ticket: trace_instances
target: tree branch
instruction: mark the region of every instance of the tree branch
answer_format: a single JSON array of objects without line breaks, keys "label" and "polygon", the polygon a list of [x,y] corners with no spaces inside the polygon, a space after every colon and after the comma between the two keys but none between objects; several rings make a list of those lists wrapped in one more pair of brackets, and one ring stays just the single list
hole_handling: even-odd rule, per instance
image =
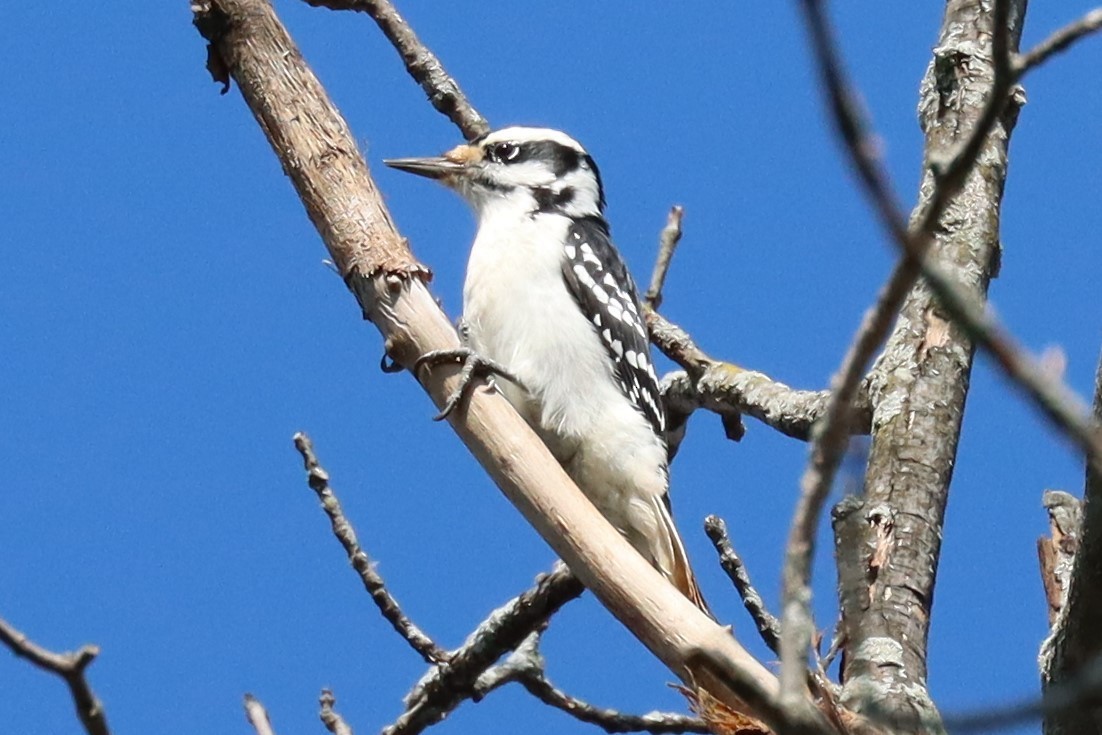
[{"label": "tree branch", "polygon": [[333,735],[354,735],[352,728],[346,722],[334,709],[337,700],[330,689],[323,689],[319,698],[319,703],[321,707],[319,717],[326,728]]},{"label": "tree branch", "polygon": [[[1062,687],[1072,686],[1083,677],[1098,678],[1102,656],[1102,474],[1094,463],[1086,465],[1084,497],[1077,549],[1073,549],[1074,556],[1064,604],[1042,649],[1041,659],[1043,684],[1046,694]],[[1074,733],[1102,733],[1102,709],[1096,699],[1089,705],[1052,712],[1046,717],[1044,730],[1047,735],[1062,735]],[[1096,372],[1093,412],[1094,420],[1102,424],[1102,356]]]},{"label": "tree branch", "polygon": [[752,584],[744,564],[733,548],[729,538],[725,521],[717,516],[709,515],[704,523],[706,533],[718,553],[721,566],[733,584],[764,642],[775,653],[779,653],[780,645],[780,621],[768,611],[761,596]]},{"label": "tree branch", "polygon": [[682,206],[674,206],[669,213],[666,224],[660,233],[658,253],[649,286],[644,297],[644,302],[649,309],[657,310],[662,302],[662,292],[674,252],[682,236],[682,222],[684,212]]},{"label": "tree branch", "polygon": [[642,715],[625,714],[613,709],[597,707],[570,695],[555,687],[546,676],[543,659],[539,649],[540,633],[532,633],[505,661],[484,672],[476,685],[481,696],[508,683],[518,683],[539,700],[570,715],[580,721],[595,725],[610,733],[647,732],[656,734],[693,732],[698,733],[711,733],[707,725],[698,718],[676,713],[654,712]]},{"label": "tree branch", "polygon": [[424,91],[433,107],[457,126],[469,141],[489,131],[489,124],[469,103],[455,79],[448,74],[439,60],[428,47],[424,45],[391,3],[386,0],[304,0],[311,6],[328,8],[334,10],[352,10],[366,13],[373,19],[392,45],[399,53],[408,72]]},{"label": "tree branch", "polygon": [[[289,175],[340,272],[366,315],[384,335],[387,353],[407,369],[426,351],[458,348],[457,335],[423,283],[427,270],[416,262],[392,224],[350,132],[265,0],[192,0],[197,28],[210,41],[209,68],[233,77]],[[641,557],[581,493],[522,418],[499,393],[475,390],[464,411],[451,413],[449,423],[509,499],[598,599],[691,689],[703,691],[736,711],[748,709],[778,729],[789,727],[804,732],[828,732],[829,726],[809,699],[782,708],[777,705],[777,679],[726,631],[683,596]],[[428,371],[423,384],[439,407],[456,385],[460,368],[448,364]]]},{"label": "tree branch", "polygon": [[101,701],[97,698],[87,681],[85,671],[99,653],[98,646],[86,645],[74,652],[54,653],[36,644],[6,621],[0,617],[0,642],[7,646],[15,656],[26,659],[39,668],[60,677],[68,687],[79,719],[88,735],[110,735],[105,712]]},{"label": "tree branch", "polygon": [[532,633],[541,629],[562,605],[580,595],[584,588],[566,567],[560,565],[552,572],[537,579],[535,586],[492,612],[471,634],[463,646],[450,654],[448,660],[429,669],[405,697],[406,710],[394,723],[384,730],[384,735],[414,735],[441,720],[468,698],[478,699],[486,693],[476,685],[480,678],[503,654],[516,649]]},{"label": "tree branch", "polygon": [[269,716],[263,704],[250,693],[244,694],[244,707],[247,719],[254,729],[257,735],[275,735],[275,732],[271,724]]},{"label": "tree branch", "polygon": [[344,515],[339,500],[329,484],[330,476],[317,459],[311,440],[305,433],[299,432],[293,438],[295,447],[303,458],[309,486],[316,493],[324,511],[330,519],[333,533],[344,549],[353,568],[382,615],[394,629],[427,663],[432,664],[447,660],[449,654],[441,648],[406,615],[388,590],[382,577],[376,570],[372,561],[359,545],[355,530]]},{"label": "tree branch", "polygon": [[1076,42],[1101,29],[1102,29],[1102,8],[1097,8],[1087,13],[1081,18],[1056,31],[1046,39],[1025,53],[1015,56],[1012,63],[1015,74],[1019,79],[1033,69],[1048,61],[1053,55],[1064,51]]},{"label": "tree branch", "polygon": [[[790,437],[805,440],[809,438],[812,426],[825,413],[830,391],[806,391],[794,389],[760,372],[745,369],[731,363],[714,359],[697,346],[687,332],[650,309],[645,309],[645,316],[652,341],[665,355],[685,369],[685,373],[675,373],[665,378],[663,387],[667,408],[676,414],[687,415],[698,408],[704,408],[724,417],[729,439],[739,440],[743,433],[740,418],[742,414],[750,416]],[[872,412],[863,383],[855,399],[852,429],[855,433],[867,433]]]},{"label": "tree branch", "polygon": [[[939,731],[937,714],[925,688],[926,633],[940,544],[940,532],[973,353],[969,332],[947,322],[927,288],[920,286],[909,294],[893,335],[873,375],[873,439],[864,500],[852,499],[839,505],[834,518],[847,652],[842,701],[863,710],[873,701],[902,727]],[[835,84],[827,83],[846,147],[878,214],[906,256],[898,270],[913,271],[916,262],[944,304],[945,296],[932,281],[939,275],[925,253],[930,245],[977,297],[982,297],[993,272],[998,247],[997,216],[1005,174],[1006,146],[1017,108],[1007,108],[1009,46],[1018,44],[1023,8],[998,0],[993,16],[974,0],[949,0],[935,57],[922,86],[921,120],[927,135],[927,171],[911,228],[901,233],[893,199],[882,189],[887,180],[863,141],[837,61],[819,4],[808,0],[803,4],[816,42],[821,67],[834,67]],[[989,38],[990,55],[982,52]]]}]

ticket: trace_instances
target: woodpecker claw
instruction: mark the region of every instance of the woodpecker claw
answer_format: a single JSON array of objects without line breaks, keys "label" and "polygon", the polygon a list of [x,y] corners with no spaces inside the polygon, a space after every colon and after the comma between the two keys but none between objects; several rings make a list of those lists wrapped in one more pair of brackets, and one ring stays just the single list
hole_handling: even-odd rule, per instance
[{"label": "woodpecker claw", "polygon": [[462,366],[457,387],[450,393],[443,406],[441,412],[434,417],[433,421],[441,421],[447,418],[469,395],[474,386],[474,381],[477,377],[500,376],[523,388],[523,383],[506,367],[467,348],[461,348],[431,351],[423,355],[414,363],[413,371],[419,378],[421,367],[432,368],[442,364],[460,362]]}]

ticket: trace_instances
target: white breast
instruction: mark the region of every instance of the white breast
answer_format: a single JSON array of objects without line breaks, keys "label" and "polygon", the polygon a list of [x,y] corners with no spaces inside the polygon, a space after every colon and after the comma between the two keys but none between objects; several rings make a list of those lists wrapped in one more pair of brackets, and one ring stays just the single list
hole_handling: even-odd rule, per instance
[{"label": "white breast", "polygon": [[608,517],[623,514],[624,496],[642,495],[654,497],[666,491],[665,449],[645,418],[616,387],[608,354],[566,287],[562,276],[563,242],[570,220],[553,214],[511,216],[511,212],[485,212],[470,257],[464,291],[464,317],[468,325],[472,348],[511,369],[530,391],[526,392],[501,379],[498,386],[542,437],[567,471]]}]

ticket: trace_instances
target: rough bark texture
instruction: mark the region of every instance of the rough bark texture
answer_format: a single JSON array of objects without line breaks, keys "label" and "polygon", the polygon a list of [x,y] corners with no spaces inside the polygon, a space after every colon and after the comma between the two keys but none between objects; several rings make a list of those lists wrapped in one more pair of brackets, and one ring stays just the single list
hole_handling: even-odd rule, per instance
[{"label": "rough bark texture", "polygon": [[[1049,626],[1054,627],[1060,613],[1066,605],[1075,556],[1078,549],[1082,506],[1081,502],[1069,493],[1053,490],[1045,490],[1042,502],[1048,513],[1050,524],[1050,536],[1039,538],[1037,544],[1042,580],[1049,609]],[[1042,652],[1048,648],[1047,643],[1042,646]]]},{"label": "rough bark texture", "polygon": [[[873,405],[872,440],[864,497],[847,499],[835,509],[834,522],[845,639],[842,702],[849,707],[873,716],[894,719],[899,733],[941,732],[940,718],[926,690],[926,645],[943,521],[973,357],[973,344],[941,311],[924,283],[911,292],[884,352],[873,371],[870,392]],[[993,82],[991,7],[979,0],[949,0],[934,56],[920,88],[919,119],[926,137],[923,180],[914,218],[918,219],[935,186],[931,164],[946,159],[974,127],[982,113]],[[932,253],[944,267],[955,273],[962,286],[983,299],[999,261],[999,212],[1007,165],[1007,146],[1018,108],[1013,100],[987,139],[971,173],[938,222]],[[1011,15],[1010,48],[1017,49],[1025,0],[1016,0]]]},{"label": "rough bark texture", "polygon": [[[1066,601],[1041,652],[1042,679],[1045,690],[1073,687],[1078,679],[1088,677],[1098,680],[1102,650],[1102,475],[1093,471],[1088,462],[1079,536]],[[1102,733],[1102,710],[1095,693],[1092,704],[1085,702],[1050,713],[1045,719],[1044,728],[1046,735],[1088,735]],[[1100,359],[1096,377],[1093,413],[1096,425],[1102,425],[1102,357]]]}]

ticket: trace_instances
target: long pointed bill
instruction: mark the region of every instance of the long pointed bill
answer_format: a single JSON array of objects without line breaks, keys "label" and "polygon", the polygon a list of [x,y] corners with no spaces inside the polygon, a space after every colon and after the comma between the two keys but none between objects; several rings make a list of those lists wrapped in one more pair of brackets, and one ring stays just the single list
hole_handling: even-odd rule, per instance
[{"label": "long pointed bill", "polygon": [[434,179],[439,179],[449,175],[464,172],[466,165],[442,157],[425,157],[421,158],[411,158],[387,159],[383,161],[384,165],[403,171]]}]

